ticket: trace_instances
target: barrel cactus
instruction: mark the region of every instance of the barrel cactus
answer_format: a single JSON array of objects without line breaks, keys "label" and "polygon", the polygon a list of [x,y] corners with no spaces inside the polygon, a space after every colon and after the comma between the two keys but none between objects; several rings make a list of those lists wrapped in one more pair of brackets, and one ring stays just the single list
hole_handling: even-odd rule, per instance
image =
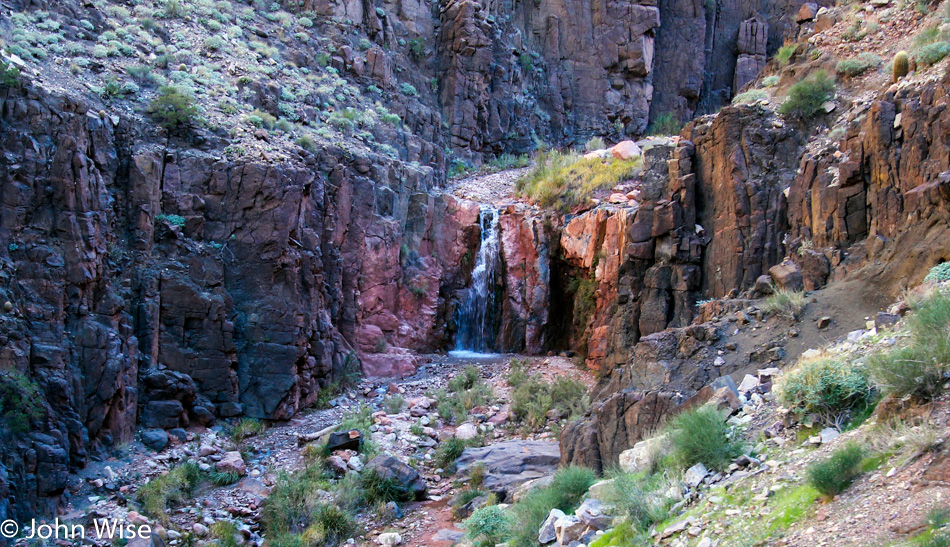
[{"label": "barrel cactus", "polygon": [[908,54],[904,51],[900,51],[895,56],[893,62],[893,83],[908,75],[910,66],[910,60]]}]

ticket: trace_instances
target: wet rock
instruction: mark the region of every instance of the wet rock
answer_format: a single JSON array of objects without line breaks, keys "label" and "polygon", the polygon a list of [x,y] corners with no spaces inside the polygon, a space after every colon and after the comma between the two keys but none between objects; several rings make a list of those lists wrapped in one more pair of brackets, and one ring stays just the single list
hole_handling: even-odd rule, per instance
[{"label": "wet rock", "polygon": [[878,312],[875,316],[874,323],[875,328],[878,330],[889,328],[897,324],[901,320],[901,315],[883,312]]}]

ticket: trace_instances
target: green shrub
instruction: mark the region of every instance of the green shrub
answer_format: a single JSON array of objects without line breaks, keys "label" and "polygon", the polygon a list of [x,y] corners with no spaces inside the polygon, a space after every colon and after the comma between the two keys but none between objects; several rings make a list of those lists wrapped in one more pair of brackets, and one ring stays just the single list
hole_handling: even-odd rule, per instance
[{"label": "green shrub", "polygon": [[462,373],[456,375],[448,382],[447,386],[450,391],[457,392],[473,388],[482,381],[481,373],[477,367],[473,365],[468,365],[463,371]]},{"label": "green shrub", "polygon": [[604,493],[601,500],[614,508],[617,515],[622,517],[639,532],[647,531],[653,525],[664,520],[668,515],[666,504],[661,497],[654,492],[662,481],[655,480],[655,476],[646,476],[639,474],[616,472],[609,475],[611,481],[609,486]]},{"label": "green shrub", "polygon": [[173,86],[164,86],[159,89],[159,94],[149,105],[149,113],[168,131],[175,132],[185,127],[194,125],[198,114],[198,110],[192,98],[181,93],[179,89]]},{"label": "green shrub", "polygon": [[9,87],[18,87],[22,85],[20,78],[21,74],[18,68],[11,63],[0,61],[0,86]]},{"label": "green shrub", "polygon": [[867,369],[862,363],[848,360],[842,357],[820,356],[815,358],[800,360],[796,366],[781,378],[775,388],[780,401],[789,407],[800,416],[815,413],[822,417],[827,423],[838,424],[854,409],[868,404],[871,397],[871,387]]},{"label": "green shrub", "polygon": [[753,89],[735,96],[732,101],[732,105],[749,104],[758,102],[769,97],[768,92],[761,89]]},{"label": "green shrub", "polygon": [[576,205],[587,203],[594,191],[634,178],[642,169],[642,159],[638,158],[625,161],[613,158],[584,158],[576,153],[541,150],[535,157],[534,165],[515,183],[519,194],[526,197],[544,207],[553,207],[564,213]]},{"label": "green shrub", "polygon": [[359,483],[361,490],[361,497],[363,506],[372,506],[381,502],[386,503],[392,501],[400,502],[405,501],[410,501],[411,497],[411,493],[405,488],[400,483],[396,478],[390,477],[383,477],[378,474],[375,469],[369,469],[359,473]]},{"label": "green shrub", "polygon": [[185,463],[172,469],[165,475],[157,477],[139,488],[137,492],[137,499],[141,503],[143,512],[147,515],[167,525],[169,521],[168,511],[173,505],[182,503],[191,498],[201,481],[201,472],[195,463]]},{"label": "green shrub", "polygon": [[533,547],[537,546],[538,530],[553,508],[569,513],[574,511],[590,487],[597,479],[596,474],[587,468],[570,466],[559,470],[555,475],[550,486],[532,490],[510,507],[512,519],[511,537],[509,543],[509,547]]},{"label": "green shrub", "polygon": [[[218,542],[218,547],[238,547],[239,543],[237,539],[240,533],[237,527],[232,521],[221,520],[214,523],[211,527],[211,534]],[[243,542],[243,536],[240,541]]]},{"label": "green shrub", "polygon": [[672,113],[660,113],[650,125],[647,131],[647,135],[656,135],[663,136],[679,134],[684,124]]},{"label": "green shrub", "polygon": [[467,531],[467,537],[477,545],[493,546],[504,541],[509,537],[512,524],[511,518],[504,509],[495,504],[477,509],[470,517],[464,521],[464,527]]},{"label": "green shrub", "polygon": [[950,337],[947,333],[950,326],[950,294],[938,290],[917,305],[912,315],[904,320],[910,338],[902,345],[871,356],[868,363],[871,375],[876,385],[884,392],[898,397],[909,396],[924,400],[931,400],[941,393],[950,367]]},{"label": "green shrub", "polygon": [[545,382],[540,375],[530,375],[519,381],[519,385],[511,395],[511,406],[513,417],[533,430],[539,429],[545,424],[547,413],[552,410],[558,410],[570,418],[575,418],[583,414],[589,405],[589,400],[586,387],[582,382],[566,377],[560,376],[549,382]]},{"label": "green shrub", "polygon": [[261,421],[251,418],[243,418],[232,428],[231,435],[232,441],[239,442],[247,438],[261,434],[266,431],[266,425]]},{"label": "green shrub", "polygon": [[926,282],[941,282],[950,280],[950,262],[944,262],[931,268],[923,280]]},{"label": "green shrub", "polygon": [[915,50],[914,55],[915,60],[919,65],[929,66],[937,63],[950,53],[950,43],[941,41],[923,46]]},{"label": "green shrub", "polygon": [[861,472],[861,463],[865,455],[864,448],[855,443],[850,443],[834,452],[829,458],[811,464],[807,470],[808,481],[813,487],[826,496],[830,497],[838,494],[846,489]]},{"label": "green shrub", "polygon": [[403,396],[398,394],[387,397],[383,400],[383,405],[388,415],[389,414],[398,414],[403,408],[405,404],[405,400]]},{"label": "green shrub", "polygon": [[311,465],[292,474],[283,472],[278,475],[277,481],[264,503],[261,513],[261,525],[269,541],[274,545],[300,546],[319,545],[335,545],[357,533],[358,527],[352,515],[339,503],[322,501],[316,491],[329,489],[330,485],[324,477],[319,466]]},{"label": "green shrub", "polygon": [[418,95],[416,88],[412,85],[404,82],[399,84],[399,88],[400,92],[407,96],[411,96],[410,97]]},{"label": "green shrub", "polygon": [[668,428],[673,457],[680,467],[687,468],[699,463],[716,470],[724,470],[737,457],[742,454],[743,446],[739,440],[732,438],[729,427],[718,410],[708,407],[683,412],[672,419]]},{"label": "green shrub", "polygon": [[217,471],[213,471],[208,474],[209,480],[216,486],[222,487],[233,484],[239,481],[241,477],[241,475],[234,471],[221,472]]},{"label": "green shrub", "polygon": [[462,454],[466,448],[481,446],[484,444],[484,440],[478,437],[472,439],[464,440],[454,437],[441,442],[436,450],[435,461],[442,469],[453,469],[456,461]]},{"label": "green shrub", "polygon": [[606,145],[604,139],[598,136],[596,136],[589,139],[585,144],[585,150],[589,152],[605,149]]},{"label": "green shrub", "polygon": [[768,315],[773,315],[787,318],[793,320],[797,320],[805,309],[806,301],[803,291],[790,291],[782,289],[776,291],[765,299],[761,305],[762,311]]},{"label": "green shrub", "polygon": [[38,385],[24,374],[17,370],[0,371],[0,419],[14,434],[23,433],[30,430],[32,422],[41,418],[44,414],[42,403],[43,399]]},{"label": "green shrub", "polygon": [[834,91],[834,80],[823,70],[817,70],[793,85],[789,90],[788,96],[779,109],[781,114],[803,119],[812,117],[819,113],[824,103],[832,98]]},{"label": "green shrub", "polygon": [[361,404],[358,408],[353,410],[342,419],[338,430],[345,431],[355,429],[364,432],[368,432],[374,422],[372,416],[373,409],[369,405]]},{"label": "green shrub", "polygon": [[788,64],[791,58],[794,54],[796,52],[797,46],[793,45],[787,45],[781,47],[775,54],[774,58],[780,65],[784,66]]},{"label": "green shrub", "polygon": [[842,60],[836,64],[836,73],[850,77],[858,76],[871,69],[877,67],[880,63],[880,58],[870,53],[863,53],[854,58]]},{"label": "green shrub", "polygon": [[775,87],[779,83],[780,79],[778,75],[773,75],[767,77],[763,79],[761,83],[762,87],[768,88]]}]

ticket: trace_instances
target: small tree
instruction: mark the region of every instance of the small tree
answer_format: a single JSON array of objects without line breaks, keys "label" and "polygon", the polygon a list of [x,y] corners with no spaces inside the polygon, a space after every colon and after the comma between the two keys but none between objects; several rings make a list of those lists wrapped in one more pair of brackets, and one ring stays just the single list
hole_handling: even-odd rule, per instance
[{"label": "small tree", "polygon": [[20,76],[20,72],[18,68],[12,64],[0,61],[0,85],[7,87],[18,87],[21,85]]},{"label": "small tree", "polygon": [[159,89],[159,95],[150,103],[148,110],[150,114],[170,132],[176,132],[187,126],[193,125],[198,113],[197,109],[192,98],[181,93],[179,89],[173,86],[164,86]]}]

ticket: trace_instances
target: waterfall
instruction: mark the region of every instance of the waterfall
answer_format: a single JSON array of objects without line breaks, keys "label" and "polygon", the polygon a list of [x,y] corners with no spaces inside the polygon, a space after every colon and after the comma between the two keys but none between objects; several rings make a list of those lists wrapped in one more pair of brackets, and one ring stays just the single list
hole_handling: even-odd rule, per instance
[{"label": "waterfall", "polygon": [[483,205],[480,211],[481,240],[472,274],[472,284],[465,292],[458,311],[458,332],[456,342],[456,350],[465,350],[479,352],[497,351],[497,340],[500,302],[497,296],[497,277],[498,273],[500,232],[499,227],[499,211],[494,207]]}]

